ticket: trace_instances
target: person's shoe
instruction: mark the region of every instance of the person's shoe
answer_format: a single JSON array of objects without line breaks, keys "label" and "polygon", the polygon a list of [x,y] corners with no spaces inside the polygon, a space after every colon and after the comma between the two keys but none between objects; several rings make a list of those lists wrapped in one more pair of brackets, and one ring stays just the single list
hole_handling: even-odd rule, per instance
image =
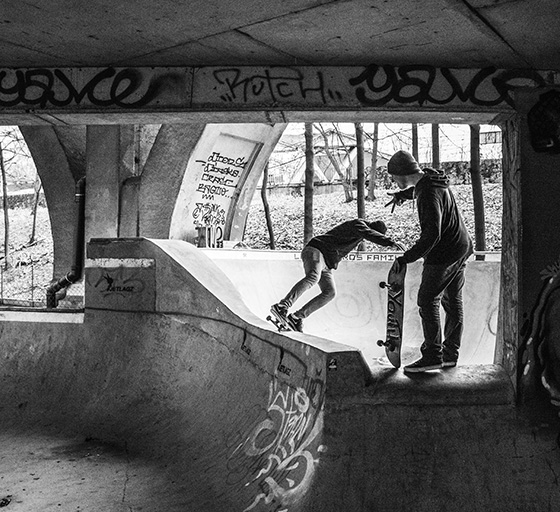
[{"label": "person's shoe", "polygon": [[290,326],[294,331],[303,332],[303,321],[302,319],[297,317],[292,314],[289,314],[287,318],[288,323]]},{"label": "person's shoe", "polygon": [[445,368],[452,368],[457,366],[457,361],[455,360],[444,360],[442,364],[442,367]]},{"label": "person's shoe", "polygon": [[404,371],[408,373],[416,373],[439,369],[443,368],[443,364],[441,360],[437,358],[428,358],[422,357],[421,359],[404,367]]},{"label": "person's shoe", "polygon": [[285,321],[287,321],[288,312],[288,308],[280,304],[275,304],[271,306],[270,310]]}]

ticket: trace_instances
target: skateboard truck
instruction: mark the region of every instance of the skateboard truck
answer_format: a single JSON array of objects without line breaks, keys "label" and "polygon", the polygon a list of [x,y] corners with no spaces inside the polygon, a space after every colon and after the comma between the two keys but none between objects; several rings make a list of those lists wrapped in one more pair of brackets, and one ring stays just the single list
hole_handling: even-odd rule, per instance
[{"label": "skateboard truck", "polygon": [[378,341],[377,339],[377,345],[381,347],[382,346],[386,347],[389,351],[393,352],[394,351],[396,347],[394,342],[387,340],[383,340],[379,339]]},{"label": "skateboard truck", "polygon": [[398,292],[402,287],[403,286],[399,286],[395,283],[391,283],[393,284],[383,281],[382,280],[379,284],[380,287],[384,289],[386,288],[393,291],[397,291]]}]

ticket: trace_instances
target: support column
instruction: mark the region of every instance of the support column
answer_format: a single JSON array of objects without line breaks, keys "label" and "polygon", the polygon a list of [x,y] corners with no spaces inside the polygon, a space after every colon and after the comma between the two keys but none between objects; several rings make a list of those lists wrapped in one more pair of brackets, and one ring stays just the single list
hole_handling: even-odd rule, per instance
[{"label": "support column", "polygon": [[86,224],[85,235],[86,243],[92,238],[111,238],[118,237],[119,195],[120,182],[119,178],[120,140],[121,127],[117,125],[110,126],[106,125],[87,126],[86,153],[87,184],[86,189],[86,211],[85,220]]}]

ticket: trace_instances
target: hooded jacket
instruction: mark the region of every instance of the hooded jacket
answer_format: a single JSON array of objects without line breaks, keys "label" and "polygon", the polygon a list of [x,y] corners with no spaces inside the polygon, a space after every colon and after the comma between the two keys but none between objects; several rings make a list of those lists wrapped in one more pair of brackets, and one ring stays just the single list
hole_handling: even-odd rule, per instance
[{"label": "hooded jacket", "polygon": [[393,240],[381,233],[375,230],[370,228],[366,221],[362,219],[356,219],[344,222],[324,234],[316,236],[309,241],[307,245],[317,249],[324,255],[326,266],[331,269],[336,269],[340,260],[356,247],[363,239],[367,240],[381,246],[394,246]]},{"label": "hooded jacket", "polygon": [[416,199],[421,232],[420,237],[413,246],[404,253],[403,258],[407,263],[411,263],[423,257],[426,264],[449,264],[469,256],[473,251],[473,245],[457,205],[453,194],[449,187],[449,180],[445,174],[430,168],[424,168],[424,177],[418,181],[414,189]]}]

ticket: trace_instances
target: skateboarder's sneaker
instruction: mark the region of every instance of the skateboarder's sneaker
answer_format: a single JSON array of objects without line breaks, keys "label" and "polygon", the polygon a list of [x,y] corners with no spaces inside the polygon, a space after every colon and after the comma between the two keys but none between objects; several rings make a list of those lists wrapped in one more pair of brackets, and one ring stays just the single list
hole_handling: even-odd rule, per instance
[{"label": "skateboarder's sneaker", "polygon": [[299,332],[303,332],[303,321],[302,319],[297,317],[292,314],[289,314],[287,318],[289,326],[294,330]]},{"label": "skateboarder's sneaker", "polygon": [[418,373],[427,371],[440,369],[443,368],[443,363],[441,359],[437,358],[430,358],[422,357],[421,359],[404,367],[404,372],[409,373]]},{"label": "skateboarder's sneaker", "polygon": [[271,306],[270,310],[284,321],[287,322],[288,312],[288,308],[280,304],[275,304]]}]

